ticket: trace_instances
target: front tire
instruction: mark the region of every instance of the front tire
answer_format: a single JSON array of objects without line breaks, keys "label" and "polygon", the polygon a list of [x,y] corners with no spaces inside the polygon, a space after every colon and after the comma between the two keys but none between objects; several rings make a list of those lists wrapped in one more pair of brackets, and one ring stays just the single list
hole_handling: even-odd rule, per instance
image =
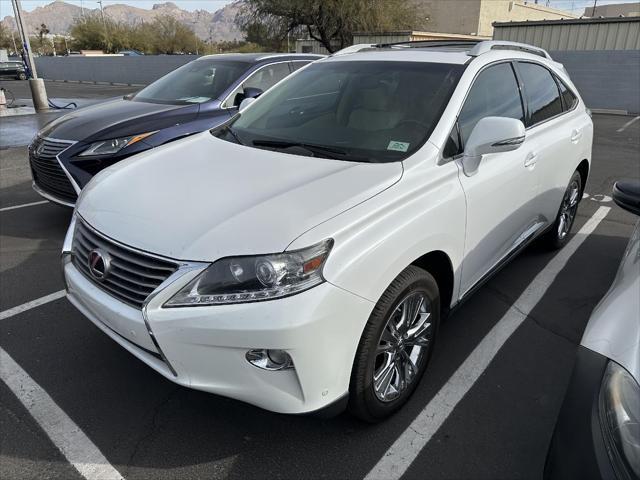
[{"label": "front tire", "polygon": [[551,228],[542,238],[543,243],[548,249],[555,250],[562,248],[568,241],[570,232],[574,222],[582,193],[582,178],[579,172],[575,171],[566,189],[556,218]]},{"label": "front tire", "polygon": [[26,74],[23,72],[21,73],[19,73],[17,78],[19,79],[17,80],[26,80],[27,78]]},{"label": "front tire", "polygon": [[440,298],[438,286],[433,276],[426,271],[415,266],[408,266],[389,286],[376,305],[366,325],[359,344],[353,367],[350,386],[349,409],[356,417],[368,422],[377,422],[389,416],[402,407],[413,393],[425,371],[432,352],[440,319]]}]

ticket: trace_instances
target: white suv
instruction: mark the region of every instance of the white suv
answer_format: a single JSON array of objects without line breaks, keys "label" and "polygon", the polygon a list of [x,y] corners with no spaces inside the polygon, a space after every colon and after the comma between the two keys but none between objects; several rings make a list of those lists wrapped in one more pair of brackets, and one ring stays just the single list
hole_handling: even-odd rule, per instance
[{"label": "white suv", "polygon": [[411,395],[426,369],[441,319],[517,252],[539,236],[555,249],[566,243],[589,171],[593,129],[590,115],[563,67],[540,48],[502,42],[425,42],[361,47],[312,63],[275,86],[224,126],[133,157],[102,172],[83,191],[64,245],[63,262],[69,300],[111,338],[169,379],[181,385],[238,399],[276,412],[301,413],[347,404],[358,417],[374,422],[396,411]]}]

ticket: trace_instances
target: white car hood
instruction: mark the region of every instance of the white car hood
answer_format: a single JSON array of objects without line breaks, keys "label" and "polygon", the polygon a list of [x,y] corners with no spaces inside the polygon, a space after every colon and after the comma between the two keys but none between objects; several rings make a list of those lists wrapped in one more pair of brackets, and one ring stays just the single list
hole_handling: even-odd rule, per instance
[{"label": "white car hood", "polygon": [[593,312],[585,330],[581,343],[584,346],[609,358],[622,366],[640,383],[640,228],[640,222],[638,222],[632,235],[615,279],[610,289]]},{"label": "white car hood", "polygon": [[293,155],[242,146],[215,138],[209,132],[205,132],[132,157],[101,172],[83,189],[76,211],[93,227],[107,236],[133,247],[179,260],[210,261],[233,255],[271,253],[283,251],[298,236],[322,222],[370,198],[398,181],[402,175],[402,163],[367,164]]}]

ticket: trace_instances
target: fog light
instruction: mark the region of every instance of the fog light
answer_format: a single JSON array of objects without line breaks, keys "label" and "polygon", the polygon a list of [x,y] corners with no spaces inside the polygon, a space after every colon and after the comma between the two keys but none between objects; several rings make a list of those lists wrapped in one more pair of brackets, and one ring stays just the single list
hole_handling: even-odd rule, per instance
[{"label": "fog light", "polygon": [[285,350],[269,349],[255,349],[247,351],[246,358],[248,362],[257,367],[262,369],[274,371],[294,368],[292,360],[289,354]]}]

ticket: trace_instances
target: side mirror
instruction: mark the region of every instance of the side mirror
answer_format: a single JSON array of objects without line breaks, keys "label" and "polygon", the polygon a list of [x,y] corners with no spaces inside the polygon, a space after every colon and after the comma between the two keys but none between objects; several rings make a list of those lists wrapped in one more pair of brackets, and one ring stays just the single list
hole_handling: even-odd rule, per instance
[{"label": "side mirror", "polygon": [[522,122],[516,119],[503,117],[485,117],[480,120],[473,129],[469,138],[466,143],[462,161],[463,168],[465,175],[472,176],[477,172],[482,156],[488,154],[512,151],[518,149],[525,139],[525,128]]},{"label": "side mirror", "polygon": [[612,197],[615,203],[622,208],[636,215],[640,215],[640,181],[632,180],[621,180],[614,184]]},{"label": "side mirror", "polygon": [[234,99],[234,105],[239,106],[246,99],[255,99],[265,92],[261,89],[254,87],[245,87],[242,92],[237,93]]},{"label": "side mirror", "polygon": [[240,103],[239,107],[239,111],[243,111],[245,109],[252,103],[257,100],[255,99],[257,98],[246,98]]}]

